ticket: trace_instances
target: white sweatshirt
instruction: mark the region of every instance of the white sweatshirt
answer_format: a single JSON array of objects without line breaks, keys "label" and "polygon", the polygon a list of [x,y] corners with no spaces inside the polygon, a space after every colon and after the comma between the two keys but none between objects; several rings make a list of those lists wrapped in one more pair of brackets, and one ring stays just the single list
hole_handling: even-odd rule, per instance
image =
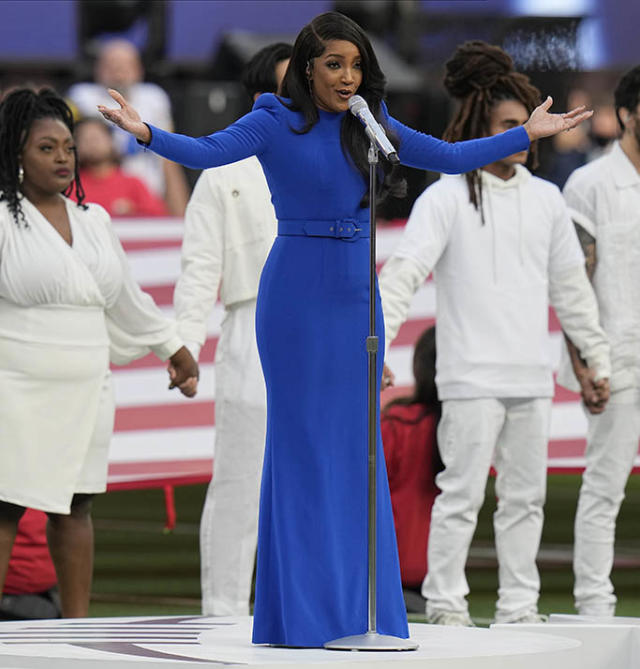
[{"label": "white sweatshirt", "polygon": [[206,321],[216,301],[219,287],[221,299],[226,309],[240,302],[256,299],[261,272],[277,232],[277,223],[269,189],[260,162],[253,156],[242,161],[204,171],[197,182],[186,210],[184,237],[182,247],[182,272],[175,289],[174,302],[178,324],[178,331],[196,357],[206,338]]},{"label": "white sweatshirt", "polygon": [[399,246],[381,272],[380,286],[388,347],[406,318],[412,296],[433,269],[437,296],[437,383],[440,399],[491,397],[550,397],[554,388],[549,354],[548,313],[550,298],[564,329],[600,378],[609,376],[609,346],[598,321],[597,304],[584,269],[584,258],[560,191],[552,184],[531,175],[526,168],[517,165],[515,176],[506,181],[482,171],[485,224],[470,201],[465,176],[443,177],[423,193],[415,203]]}]

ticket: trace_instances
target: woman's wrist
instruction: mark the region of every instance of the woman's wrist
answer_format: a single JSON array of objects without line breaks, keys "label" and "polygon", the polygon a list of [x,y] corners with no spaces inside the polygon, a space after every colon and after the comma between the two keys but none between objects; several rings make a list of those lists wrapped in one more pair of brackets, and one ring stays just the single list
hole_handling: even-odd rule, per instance
[{"label": "woman's wrist", "polygon": [[142,122],[143,129],[141,129],[140,133],[135,134],[137,140],[146,145],[150,145],[152,137],[152,133],[150,128],[147,123]]},{"label": "woman's wrist", "polygon": [[529,138],[530,143],[534,141],[535,141],[536,137],[534,137],[532,132],[531,129],[529,120],[523,124],[523,126]]}]

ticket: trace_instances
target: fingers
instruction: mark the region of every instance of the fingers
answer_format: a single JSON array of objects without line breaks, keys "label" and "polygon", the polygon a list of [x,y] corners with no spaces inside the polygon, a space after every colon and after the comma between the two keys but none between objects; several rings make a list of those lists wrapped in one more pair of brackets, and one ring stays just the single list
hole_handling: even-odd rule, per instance
[{"label": "fingers", "polygon": [[124,97],[115,89],[109,88],[107,90],[109,94],[120,106],[123,110],[127,103]]},{"label": "fingers", "polygon": [[585,402],[585,406],[589,413],[593,415],[597,415],[603,413],[605,410],[606,406],[602,404],[589,404]]},{"label": "fingers", "polygon": [[552,105],[553,104],[553,100],[551,96],[547,96],[547,97],[542,103],[542,104],[538,107],[544,111],[548,111]]},{"label": "fingers", "polygon": [[383,390],[388,387],[393,386],[395,381],[395,376],[393,372],[389,368],[385,363],[383,369],[382,381],[381,388]]},{"label": "fingers", "polygon": [[573,128],[589,118],[593,115],[593,111],[589,110],[581,113],[574,117],[569,118],[565,117],[564,119],[565,123],[565,129],[568,130]]},{"label": "fingers", "polygon": [[569,111],[562,114],[563,118],[571,118],[579,114],[584,110],[585,110],[585,105],[581,105],[581,106],[575,108]]},{"label": "fingers", "polygon": [[112,122],[117,123],[116,110],[112,110],[102,105],[98,105],[97,108],[100,113],[107,120]]},{"label": "fingers", "polygon": [[181,393],[188,397],[192,397],[196,395],[197,391],[198,383],[198,379],[195,377],[189,377],[186,381],[178,386]]}]

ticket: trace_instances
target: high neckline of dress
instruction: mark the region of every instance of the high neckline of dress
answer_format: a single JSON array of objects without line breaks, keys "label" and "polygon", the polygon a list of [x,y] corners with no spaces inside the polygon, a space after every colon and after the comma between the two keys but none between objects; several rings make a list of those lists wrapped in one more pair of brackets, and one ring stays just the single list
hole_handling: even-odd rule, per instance
[{"label": "high neckline of dress", "polygon": [[329,120],[333,120],[342,119],[347,111],[335,112],[326,111],[318,107],[317,107],[319,118]]}]

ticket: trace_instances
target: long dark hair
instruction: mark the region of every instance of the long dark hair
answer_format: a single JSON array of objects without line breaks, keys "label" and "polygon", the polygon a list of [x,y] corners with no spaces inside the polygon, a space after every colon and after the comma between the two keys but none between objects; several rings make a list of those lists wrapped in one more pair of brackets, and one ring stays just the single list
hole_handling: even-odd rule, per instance
[{"label": "long dark hair", "polygon": [[279,42],[268,45],[257,52],[246,65],[242,73],[242,83],[250,98],[252,98],[258,93],[276,93],[278,88],[278,84],[275,71],[278,63],[290,58],[293,50],[292,46],[287,43]]},{"label": "long dark hair", "polygon": [[[300,31],[295,42],[290,62],[282,85],[282,96],[292,100],[288,108],[303,113],[305,124],[294,132],[308,133],[318,120],[319,114],[311,94],[307,73],[308,65],[324,52],[328,41],[341,40],[350,42],[359,50],[362,68],[362,82],[357,92],[365,99],[372,113],[379,122],[384,125],[381,113],[381,103],[385,96],[386,80],[367,35],[357,23],[339,12],[327,12],[316,17]],[[369,140],[360,121],[351,114],[346,114],[341,126],[341,143],[344,153],[349,157],[368,183],[369,167],[367,157],[369,146]],[[381,180],[382,184],[377,196],[381,200],[387,195],[403,198],[406,193],[406,181],[398,175],[396,170],[384,157],[380,155]],[[384,127],[391,141],[397,147],[398,141],[389,128]],[[360,206],[366,206],[366,194]]]},{"label": "long dark hair", "polygon": [[620,117],[620,109],[623,107],[627,109],[629,113],[633,113],[640,102],[640,66],[636,66],[625,74],[618,83],[614,92],[615,111],[620,130],[624,131],[625,128]]},{"label": "long dark hair", "polygon": [[397,398],[389,403],[385,408],[385,412],[391,407],[397,405],[405,405],[420,404],[425,407],[425,413],[435,412],[439,415],[441,410],[441,403],[438,397],[435,380],[436,372],[436,327],[432,326],[422,332],[415,345],[413,359],[413,374],[415,382],[414,391],[411,396]]},{"label": "long dark hair", "polygon": [[[20,158],[33,123],[38,119],[52,118],[62,121],[73,135],[74,123],[72,111],[63,99],[56,92],[49,88],[44,88],[37,92],[29,88],[20,88],[9,93],[0,104],[0,201],[6,201],[16,223],[27,225],[22,210],[19,196],[20,190]],[[78,174],[78,163],[76,159],[74,179],[64,194],[69,197],[74,191],[77,204],[82,207],[85,195]]]},{"label": "long dark hair", "polygon": [[[466,42],[458,47],[449,61],[445,64],[446,71],[444,82],[445,87],[451,96],[460,101],[460,106],[443,134],[443,140],[454,142],[483,137],[489,134],[491,111],[498,102],[509,100],[515,100],[523,104],[530,114],[540,103],[540,91],[531,84],[527,76],[516,71],[511,57],[499,47],[478,40]],[[484,222],[482,207],[482,186],[479,171],[475,170],[466,174],[470,199],[475,208],[480,210]],[[537,167],[537,146],[534,142],[530,148],[528,163],[533,170]]]}]

